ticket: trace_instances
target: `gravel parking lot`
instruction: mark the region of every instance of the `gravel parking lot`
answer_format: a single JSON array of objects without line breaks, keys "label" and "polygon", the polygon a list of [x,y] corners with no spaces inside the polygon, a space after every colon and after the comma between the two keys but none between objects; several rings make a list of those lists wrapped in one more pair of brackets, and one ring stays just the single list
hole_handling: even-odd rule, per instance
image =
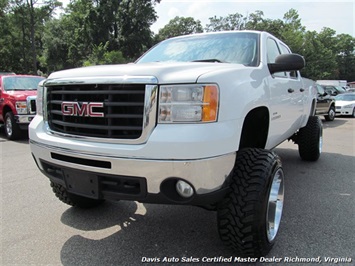
[{"label": "gravel parking lot", "polygon": [[[1,216],[1,265],[149,265],[186,265],[190,264],[227,265],[230,257],[237,264],[238,260],[233,253],[225,249],[218,236],[215,213],[197,207],[142,204],[134,202],[108,202],[96,209],[84,210],[69,207],[57,200],[51,191],[48,180],[38,170],[31,156],[27,139],[15,142],[6,141],[2,132],[0,136],[1,170],[0,174],[1,190],[0,212]],[[355,119],[338,117],[332,122],[324,122],[324,147],[320,160],[314,163],[304,162],[299,158],[297,146],[290,142],[285,142],[275,150],[281,157],[286,176],[286,188],[284,212],[277,243],[271,253],[256,264],[282,265],[288,262],[294,265],[302,265],[301,259],[318,259],[322,264],[355,265],[355,139]],[[164,259],[171,261],[165,264]]]}]

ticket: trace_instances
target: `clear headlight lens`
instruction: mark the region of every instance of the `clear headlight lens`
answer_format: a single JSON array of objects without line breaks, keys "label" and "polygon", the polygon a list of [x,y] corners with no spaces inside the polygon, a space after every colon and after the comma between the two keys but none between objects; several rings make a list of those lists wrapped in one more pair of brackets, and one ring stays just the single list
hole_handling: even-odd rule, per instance
[{"label": "clear headlight lens", "polygon": [[28,112],[27,106],[27,102],[23,101],[17,101],[16,104],[16,108],[17,114],[27,114]]},{"label": "clear headlight lens", "polygon": [[345,108],[352,108],[353,106],[354,105],[351,104],[343,106]]},{"label": "clear headlight lens", "polygon": [[193,84],[189,85],[165,85],[160,87],[159,108],[159,116],[158,120],[160,123],[187,122],[213,122],[217,121],[218,110],[219,92],[218,86],[214,84]]}]

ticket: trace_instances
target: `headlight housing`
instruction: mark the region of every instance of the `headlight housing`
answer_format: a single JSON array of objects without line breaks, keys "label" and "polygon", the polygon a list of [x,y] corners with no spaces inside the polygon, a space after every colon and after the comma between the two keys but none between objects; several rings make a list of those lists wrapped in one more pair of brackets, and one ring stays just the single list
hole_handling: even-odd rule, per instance
[{"label": "headlight housing", "polygon": [[353,106],[353,104],[349,104],[349,105],[342,106],[345,108],[352,108]]},{"label": "headlight housing", "polygon": [[158,123],[194,123],[213,122],[217,121],[219,101],[219,87],[215,84],[187,84],[185,85],[166,85],[160,86],[159,107],[159,112]]},{"label": "headlight housing", "polygon": [[16,108],[17,114],[26,114],[28,113],[27,102],[25,101],[17,101],[16,104]]}]

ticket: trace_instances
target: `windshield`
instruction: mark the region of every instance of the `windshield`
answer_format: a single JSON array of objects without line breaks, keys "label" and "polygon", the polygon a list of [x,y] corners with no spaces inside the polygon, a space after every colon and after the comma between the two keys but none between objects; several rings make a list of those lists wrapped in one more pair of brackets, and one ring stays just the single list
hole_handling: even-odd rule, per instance
[{"label": "windshield", "polygon": [[317,90],[319,94],[323,95],[325,92],[324,88],[320,85],[316,85]]},{"label": "windshield", "polygon": [[347,91],[346,90],[339,86],[336,86],[335,88],[338,92],[342,93]]},{"label": "windshield", "polygon": [[355,94],[341,94],[337,96],[336,95],[335,99],[341,101],[355,101]]},{"label": "windshield", "polygon": [[233,33],[223,33],[203,35],[194,35],[178,38],[169,39],[158,44],[141,57],[136,63],[159,62],[189,62],[193,61],[204,62],[213,62],[236,63],[251,66],[257,66],[259,63],[258,55],[259,45],[259,36],[257,33],[243,32],[235,32]]},{"label": "windshield", "polygon": [[16,90],[37,90],[37,87],[40,81],[41,81],[45,78],[41,77],[31,77],[13,76],[6,76],[8,77],[4,77],[3,82],[4,89],[5,91]]}]

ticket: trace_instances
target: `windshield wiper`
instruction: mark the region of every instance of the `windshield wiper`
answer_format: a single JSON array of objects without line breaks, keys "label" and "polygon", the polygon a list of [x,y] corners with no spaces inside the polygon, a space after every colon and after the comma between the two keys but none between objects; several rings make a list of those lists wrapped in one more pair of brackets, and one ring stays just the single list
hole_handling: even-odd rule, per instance
[{"label": "windshield wiper", "polygon": [[218,59],[201,59],[199,60],[194,60],[191,62],[205,62],[220,63],[228,63],[223,61],[222,61]]}]

